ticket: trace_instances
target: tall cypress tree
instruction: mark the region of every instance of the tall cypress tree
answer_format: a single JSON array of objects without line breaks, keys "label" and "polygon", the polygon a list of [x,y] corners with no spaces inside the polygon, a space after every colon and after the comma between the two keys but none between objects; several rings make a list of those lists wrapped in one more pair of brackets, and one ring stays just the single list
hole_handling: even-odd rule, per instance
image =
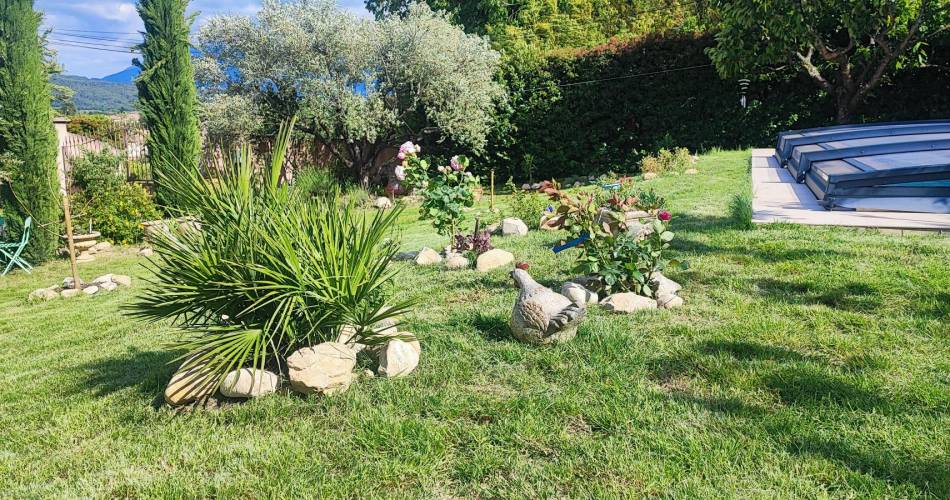
[{"label": "tall cypress tree", "polygon": [[17,238],[23,219],[32,216],[36,226],[26,252],[29,260],[35,263],[44,261],[52,257],[56,249],[62,212],[60,199],[56,161],[58,142],[52,120],[51,92],[47,69],[43,56],[43,48],[38,32],[42,16],[33,10],[33,0],[0,0],[0,170],[8,170],[11,182],[4,182],[0,188],[0,205],[13,228],[12,235]]},{"label": "tall cypress tree", "polygon": [[162,189],[163,173],[177,169],[196,169],[200,151],[200,139],[197,115],[197,99],[189,41],[190,28],[195,16],[184,16],[189,0],[141,0],[137,8],[145,27],[144,43],[140,45],[142,59],[134,62],[142,71],[136,82],[141,112],[149,132],[147,144],[150,162],[156,181],[156,192],[159,202],[167,207],[176,207],[176,202],[167,190]]}]

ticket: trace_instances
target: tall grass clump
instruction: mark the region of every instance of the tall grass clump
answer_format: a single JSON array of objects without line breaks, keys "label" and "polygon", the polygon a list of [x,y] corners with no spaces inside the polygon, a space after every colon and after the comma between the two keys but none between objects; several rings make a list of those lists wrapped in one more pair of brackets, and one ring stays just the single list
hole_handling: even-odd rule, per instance
[{"label": "tall grass clump", "polygon": [[729,206],[730,218],[734,225],[740,229],[749,230],[753,228],[752,217],[753,219],[752,199],[748,193],[738,193],[733,196]]},{"label": "tall grass clump", "polygon": [[231,157],[222,170],[205,178],[187,169],[174,169],[164,173],[164,184],[182,204],[182,216],[194,217],[195,223],[172,228],[154,235],[155,258],[150,261],[154,277],[131,311],[136,315],[149,320],[170,319],[185,333],[170,344],[183,351],[184,368],[197,367],[210,374],[208,383],[217,385],[228,371],[244,367],[260,367],[282,372],[283,360],[296,349],[336,339],[344,325],[355,326],[356,334],[352,341],[370,345],[382,342],[371,326],[405,312],[411,305],[406,302],[385,303],[386,291],[396,274],[389,266],[398,245],[389,239],[400,209],[366,213],[345,200],[336,192],[315,198],[297,196],[280,176],[292,126],[284,126],[265,168],[257,168],[247,146]]}]

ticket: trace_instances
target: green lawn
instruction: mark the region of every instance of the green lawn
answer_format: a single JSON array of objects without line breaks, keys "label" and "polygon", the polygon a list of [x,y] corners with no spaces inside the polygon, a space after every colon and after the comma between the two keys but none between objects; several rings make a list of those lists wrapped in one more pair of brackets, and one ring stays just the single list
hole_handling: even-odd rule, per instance
[{"label": "green lawn", "polygon": [[[157,404],[174,368],[162,345],[175,334],[167,325],[137,323],[120,312],[135,290],[32,305],[24,300],[32,289],[53,284],[69,274],[63,261],[43,266],[30,276],[19,273],[0,279],[0,493],[8,497],[89,496],[218,496],[483,497],[656,495],[682,497],[950,497],[950,237],[885,235],[873,231],[776,225],[744,231],[731,228],[726,211],[733,194],[748,189],[748,151],[715,153],[701,157],[699,176],[664,177],[649,183],[668,195],[678,236],[674,249],[691,262],[690,270],[669,275],[684,284],[685,308],[614,317],[594,308],[572,343],[548,349],[523,345],[511,339],[506,325],[516,293],[505,273],[450,272],[404,266],[397,292],[418,298],[422,305],[405,319],[405,329],[420,335],[423,359],[415,374],[400,380],[362,379],[344,394],[328,398],[275,395],[241,405],[178,414]],[[513,251],[540,281],[555,288],[571,276],[571,251],[555,257],[549,250],[556,234],[535,232],[523,239],[497,238],[494,245]],[[106,272],[144,273],[132,251],[81,268],[87,279]],[[403,217],[406,249],[446,244],[408,211]]]}]

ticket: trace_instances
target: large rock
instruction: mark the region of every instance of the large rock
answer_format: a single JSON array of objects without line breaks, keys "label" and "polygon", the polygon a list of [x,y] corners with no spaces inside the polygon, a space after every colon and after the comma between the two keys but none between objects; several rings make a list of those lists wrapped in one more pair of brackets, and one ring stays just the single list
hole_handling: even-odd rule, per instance
[{"label": "large rock", "polygon": [[28,301],[47,301],[55,299],[59,297],[59,293],[56,292],[55,289],[47,288],[42,289],[38,289],[30,293],[28,297]]},{"label": "large rock", "polygon": [[95,244],[93,248],[98,251],[102,252],[109,251],[112,249],[112,243],[111,243],[107,241],[103,241]]},{"label": "large rock", "polygon": [[149,257],[153,255],[153,250],[151,247],[145,246],[147,247],[143,247],[136,253],[140,256],[147,257]]},{"label": "large rock", "polygon": [[[66,277],[63,281],[62,288],[66,289],[67,288],[73,288],[75,282],[73,278],[71,277]],[[80,279],[80,285],[84,284],[84,281]]]},{"label": "large rock", "polygon": [[107,274],[98,277],[93,280],[92,283],[97,285],[105,283],[112,282],[112,274]]},{"label": "large rock", "polygon": [[679,307],[684,304],[684,300],[680,297],[674,294],[668,294],[664,295],[658,296],[657,301],[658,307],[664,309],[669,309]]},{"label": "large rock", "polygon": [[678,283],[666,277],[662,273],[657,273],[654,277],[653,281],[657,283],[656,296],[672,295],[682,289],[682,286]]},{"label": "large rock", "polygon": [[110,281],[110,282],[103,283],[97,286],[103,291],[111,291],[109,292],[116,290],[119,286],[115,283]]},{"label": "large rock", "polygon": [[215,390],[214,376],[203,363],[193,363],[189,358],[172,377],[167,386],[164,393],[164,399],[169,405],[177,406],[190,403],[209,397]]},{"label": "large rock", "polygon": [[597,304],[599,298],[597,293],[592,291],[577,283],[571,282],[567,282],[562,285],[561,294],[568,298],[574,303],[578,305],[585,306],[588,304]]},{"label": "large rock", "polygon": [[484,272],[510,265],[514,260],[514,256],[510,252],[500,249],[492,249],[482,254],[477,258],[476,265],[476,270]]},{"label": "large rock", "polygon": [[119,275],[113,274],[111,277],[111,281],[119,285],[127,287],[131,286],[132,281],[131,277],[124,275]]},{"label": "large rock", "polygon": [[374,202],[374,206],[375,208],[383,210],[392,208],[393,204],[389,198],[385,197],[378,197]]},{"label": "large rock", "polygon": [[345,344],[334,342],[326,342],[316,346],[303,348],[293,353],[287,360],[288,371],[291,387],[296,391],[307,394],[315,393],[320,394],[329,394],[345,391],[349,386],[354,378],[353,369],[356,363],[356,352]]},{"label": "large rock", "polygon": [[397,339],[393,339],[386,344],[379,357],[379,366],[377,371],[380,376],[391,378],[405,376],[412,372],[418,365],[421,352],[415,346],[402,340]]},{"label": "large rock", "polygon": [[70,288],[65,288],[67,289],[63,289],[60,293],[61,298],[69,298],[74,297],[80,294],[81,290],[80,289]]},{"label": "large rock", "polygon": [[441,262],[442,258],[440,254],[434,250],[427,247],[424,247],[418,254],[415,258],[415,262],[417,265],[424,266],[437,264]]},{"label": "large rock", "polygon": [[445,261],[445,265],[446,269],[453,270],[457,270],[466,269],[470,267],[469,259],[459,254],[451,254]]},{"label": "large rock", "polygon": [[640,310],[657,308],[657,301],[653,299],[633,293],[618,293],[609,296],[600,303],[603,308],[609,311],[620,313],[631,313]]},{"label": "large rock", "polygon": [[528,234],[528,227],[522,220],[515,218],[505,218],[502,222],[501,227],[502,235],[507,236],[524,236]]},{"label": "large rock", "polygon": [[95,285],[91,285],[82,289],[82,292],[87,295],[93,295],[99,292],[99,287]]},{"label": "large rock", "polygon": [[418,250],[414,252],[399,252],[394,256],[393,260],[398,261],[414,261],[419,254]]},{"label": "large rock", "polygon": [[275,392],[279,383],[279,379],[278,375],[269,371],[265,370],[246,368],[230,371],[225,377],[220,387],[220,391],[223,396],[234,398],[249,398],[261,396]]}]

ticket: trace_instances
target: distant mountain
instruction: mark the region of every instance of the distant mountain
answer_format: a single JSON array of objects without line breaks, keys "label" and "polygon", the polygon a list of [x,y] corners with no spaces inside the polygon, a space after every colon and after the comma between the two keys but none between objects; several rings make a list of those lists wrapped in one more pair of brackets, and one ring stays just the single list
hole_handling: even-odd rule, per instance
[{"label": "distant mountain", "polygon": [[83,112],[116,113],[134,111],[137,98],[137,90],[134,84],[128,83],[119,83],[73,75],[52,75],[52,82],[75,90],[74,103],[77,110]]},{"label": "distant mountain", "polygon": [[142,70],[135,66],[129,66],[121,71],[101,78],[104,81],[118,83],[132,83]]}]

